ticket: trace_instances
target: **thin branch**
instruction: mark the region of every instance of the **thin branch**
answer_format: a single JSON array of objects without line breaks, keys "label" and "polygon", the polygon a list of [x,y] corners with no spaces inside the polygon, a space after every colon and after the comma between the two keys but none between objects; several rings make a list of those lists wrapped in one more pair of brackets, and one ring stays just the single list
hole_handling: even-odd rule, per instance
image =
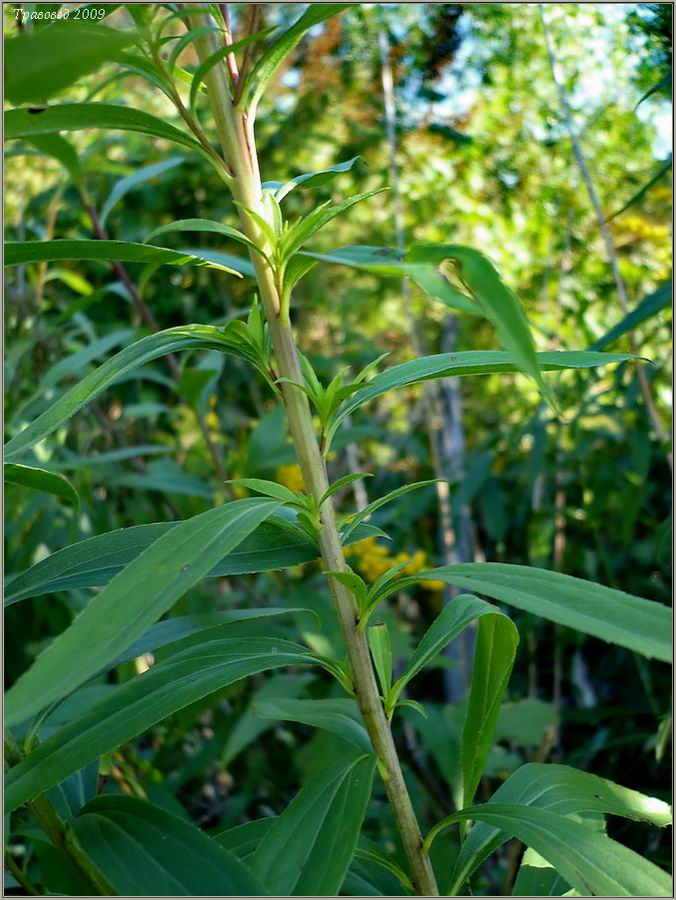
[{"label": "thin branch", "polygon": [[[225,27],[224,36],[225,43],[229,46],[233,44],[232,28],[230,23],[229,8],[227,3],[219,3],[218,6],[223,18]],[[236,89],[239,83],[240,78],[238,70],[236,58],[234,53],[229,53],[226,57],[226,62],[229,74],[234,88]]]}]

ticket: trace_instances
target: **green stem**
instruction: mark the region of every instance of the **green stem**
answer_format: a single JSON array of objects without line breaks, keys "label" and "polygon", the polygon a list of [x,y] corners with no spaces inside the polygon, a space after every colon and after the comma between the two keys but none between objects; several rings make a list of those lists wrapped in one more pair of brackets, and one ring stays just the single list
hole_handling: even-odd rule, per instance
[{"label": "green stem", "polygon": [[[351,667],[356,698],[366,727],[379,760],[387,794],[410,865],[416,892],[423,896],[438,896],[438,890],[428,855],[422,852],[422,838],[400,765],[391,731],[380,700],[373,666],[365,634],[357,628],[356,606],[351,591],[329,577],[329,585],[346,644]],[[269,221],[262,199],[262,190],[251,122],[245,111],[234,108],[224,71],[216,66],[206,78],[214,118],[226,161],[233,175],[232,192],[239,205],[242,228],[249,238],[266,252],[270,249],[260,229],[241,207],[249,208]],[[314,430],[311,411],[306,395],[292,384],[284,382],[282,388],[290,435],[295,447],[306,490],[318,502],[329,486],[325,465]],[[258,286],[269,325],[279,374],[293,382],[303,383],[292,329],[287,317],[282,317],[280,299],[271,267],[258,253],[251,253]],[[320,547],[325,570],[346,571],[347,567],[338,533],[333,502],[330,498],[321,507]],[[212,34],[196,42],[198,55],[203,60],[217,49]]]},{"label": "green stem", "polygon": [[[68,839],[66,826],[48,797],[44,794],[31,801],[28,805],[39,824],[54,846],[68,855],[86,882],[92,886],[94,895],[110,896],[111,887],[101,877],[98,871],[89,858],[75,843]],[[4,751],[6,760],[9,765],[13,766],[20,762],[24,755],[16,741],[10,733],[6,730],[4,740]]]},{"label": "green stem", "polygon": [[28,877],[13,859],[9,851],[5,851],[4,858],[4,863],[6,868],[15,879],[28,894],[39,897],[40,893]]}]

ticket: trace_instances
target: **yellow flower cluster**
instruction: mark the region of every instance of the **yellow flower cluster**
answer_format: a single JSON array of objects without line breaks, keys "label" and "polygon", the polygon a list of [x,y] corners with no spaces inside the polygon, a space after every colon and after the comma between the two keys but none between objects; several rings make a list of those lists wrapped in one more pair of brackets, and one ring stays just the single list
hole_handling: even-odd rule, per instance
[{"label": "yellow flower cluster", "polygon": [[[368,582],[374,582],[382,575],[398,563],[408,563],[400,572],[401,577],[415,575],[427,568],[427,554],[422,550],[415,551],[413,555],[403,552],[391,555],[386,547],[376,542],[376,537],[368,537],[344,549],[346,557],[357,557],[356,562],[358,569]],[[427,580],[422,583],[427,588],[434,591],[444,590],[445,583],[437,580]]]},{"label": "yellow flower cluster", "polygon": [[292,491],[304,491],[304,483],[301,471],[299,465],[295,463],[279,466],[276,471],[276,481]]},{"label": "yellow flower cluster", "polygon": [[620,224],[632,234],[640,238],[647,239],[666,239],[669,235],[669,230],[668,226],[650,223],[647,219],[640,216],[624,216]]}]

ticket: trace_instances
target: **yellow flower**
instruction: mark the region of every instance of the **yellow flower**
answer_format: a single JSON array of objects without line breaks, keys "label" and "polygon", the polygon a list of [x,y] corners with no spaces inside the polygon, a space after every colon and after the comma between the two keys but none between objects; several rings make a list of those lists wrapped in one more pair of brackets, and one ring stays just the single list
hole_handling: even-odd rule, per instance
[{"label": "yellow flower", "polygon": [[290,490],[295,491],[302,491],[304,488],[304,483],[300,468],[297,463],[279,466],[276,471],[276,480]]}]

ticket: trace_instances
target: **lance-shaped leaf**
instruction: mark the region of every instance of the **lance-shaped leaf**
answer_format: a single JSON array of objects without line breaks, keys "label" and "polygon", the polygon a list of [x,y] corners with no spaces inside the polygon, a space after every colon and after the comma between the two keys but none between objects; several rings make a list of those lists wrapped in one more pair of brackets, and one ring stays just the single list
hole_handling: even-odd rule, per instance
[{"label": "lance-shaped leaf", "polygon": [[[515,660],[519,637],[518,631],[510,619],[493,608],[493,615],[483,615],[479,617],[468,703],[461,741],[461,765],[463,776],[463,805],[468,805],[472,802],[482,776],[493,742],[497,720]],[[448,605],[452,607],[458,598],[453,598]]]},{"label": "lance-shaped leaf", "polygon": [[388,699],[393,704],[406,685],[451,641],[466,627],[480,616],[488,614],[493,615],[502,615],[498,609],[472,595],[464,594],[453,599],[452,603],[447,604],[441,613],[425,633],[408,662],[404,671],[393,686]]},{"label": "lance-shaped leaf", "polygon": [[17,109],[6,111],[4,117],[4,139],[29,138],[35,135],[48,134],[66,131],[77,131],[92,128],[135,132],[175,143],[194,151],[202,152],[201,146],[192,136],[162,120],[139,110],[127,107],[101,103],[79,103],[48,107],[43,109]]},{"label": "lance-shaped leaf", "polygon": [[[577,813],[594,812],[617,815],[648,822],[663,827],[671,823],[671,810],[668,804],[595,775],[561,765],[530,763],[519,768],[496,790],[488,804],[515,804],[545,808],[564,816]],[[509,838],[509,834],[481,820],[473,826],[461,848],[452,876],[449,894],[455,895],[466,881],[483,861]]]},{"label": "lance-shaped leaf", "polygon": [[[98,535],[70,545],[53,553],[13,579],[5,588],[5,606],[27,598],[63,590],[98,587],[105,585],[128,564],[161,536],[177,526],[176,521],[129,527]],[[319,549],[305,533],[289,529],[283,519],[284,509],[264,522],[236,548],[226,556],[207,574],[210,578],[278,570],[316,560],[319,556]],[[367,525],[363,525],[352,534],[348,543],[353,543],[378,532]]]},{"label": "lance-shaped leaf", "polygon": [[32,799],[100,756],[138,735],[173,713],[206,696],[241,679],[262,671],[289,666],[316,664],[317,660],[306,648],[292,642],[269,638],[210,640],[180,652],[120,686],[113,693],[55,732],[8,772],[5,782],[5,811],[9,812]]},{"label": "lance-shaped leaf", "polygon": [[279,502],[260,499],[251,499],[226,504],[185,521],[160,538],[123,570],[43,652],[28,671],[21,676],[6,695],[5,720],[8,725],[22,722],[78,687],[126,649],[191,587],[204,577],[229,550],[234,548],[279,506]]},{"label": "lance-shaped leaf", "polygon": [[342,539],[346,540],[362,522],[379,509],[402,496],[410,492],[435,484],[437,480],[429,480],[405,485],[372,502],[362,509],[348,517],[349,522],[342,531]]},{"label": "lance-shaped leaf", "polygon": [[6,97],[12,104],[37,103],[44,101],[72,85],[80,78],[97,70],[104,62],[115,58],[116,54],[136,38],[132,32],[115,31],[101,25],[76,21],[61,20],[53,23],[49,29],[27,29],[5,42],[5,62],[6,70],[5,91]]},{"label": "lance-shaped leaf", "polygon": [[[465,351],[456,353],[439,354],[420,358],[394,366],[380,373],[350,397],[332,421],[329,437],[332,439],[342,422],[363,405],[393,390],[435,379],[454,376],[485,375],[520,371],[511,355],[504,351]],[[632,355],[582,351],[554,351],[537,353],[539,365],[543,371],[558,371],[593,367],[622,362],[632,359]]]},{"label": "lance-shaped leaf", "polygon": [[590,350],[600,350],[614,342],[623,335],[633,330],[639,325],[656,315],[663,309],[667,308],[670,304],[673,291],[671,281],[664,284],[647,296],[615,326],[611,328],[608,332],[592,344]]},{"label": "lance-shaped leaf", "polygon": [[551,390],[543,379],[535,345],[527,319],[519,302],[510,289],[505,285],[492,263],[479,251],[457,244],[442,245],[414,245],[406,256],[408,261],[440,264],[450,259],[455,265],[460,279],[484,314],[494,325],[503,348],[508,351],[519,368],[536,382],[542,395],[552,406],[556,406]]},{"label": "lance-shaped leaf", "polygon": [[670,877],[650,861],[608,837],[584,825],[549,810],[516,804],[487,804],[470,807],[444,819],[432,829],[425,841],[424,847],[427,851],[436,835],[452,824],[468,820],[479,821],[500,829],[510,836],[515,837],[534,849],[555,868],[568,883],[583,896],[658,896],[672,896]]},{"label": "lance-shaped leaf", "polygon": [[29,139],[28,143],[44,154],[51,156],[59,161],[71,176],[75,184],[82,185],[84,180],[84,173],[76,150],[68,141],[58,134],[47,134],[45,135],[37,135]]},{"label": "lance-shaped leaf", "polygon": [[280,202],[293,190],[297,187],[301,187],[305,189],[315,189],[331,182],[339,175],[352,169],[359,157],[354,158],[317,172],[298,175],[286,182],[270,181],[263,183],[263,189],[274,191],[275,199]]},{"label": "lance-shaped leaf", "polygon": [[47,241],[9,242],[5,244],[5,266],[60,260],[78,261],[135,262],[156,266],[163,265],[205,265],[241,277],[240,271],[219,262],[212,257],[200,255],[199,251],[181,251],[130,242],[101,240],[70,240],[59,239]]},{"label": "lance-shaped leaf", "polygon": [[279,67],[309,29],[346,9],[350,4],[312,3],[298,21],[275,41],[261,57],[249,75],[242,89],[239,105],[253,113],[268,84]]},{"label": "lance-shaped leaf", "polygon": [[123,796],[102,796],[85,806],[70,823],[68,840],[84,853],[117,896],[260,896],[265,893],[264,887],[244,863],[186,820],[135,797]]},{"label": "lance-shaped leaf", "polygon": [[311,609],[297,607],[262,607],[256,608],[228,610],[219,612],[196,614],[171,618],[156,623],[149,628],[121,654],[103,667],[102,671],[122,664],[145,654],[167,646],[177,644],[176,649],[183,649],[187,638],[200,641],[215,640],[228,636],[228,626],[233,624],[267,618],[306,612],[311,615],[315,615]]},{"label": "lance-shaped leaf", "polygon": [[172,222],[157,228],[145,239],[147,243],[166,233],[189,231],[215,233],[237,241],[245,245],[250,249],[264,256],[261,250],[240,231],[231,227],[214,221],[203,219],[186,219]]},{"label": "lance-shaped leaf", "polygon": [[663,605],[588,581],[559,573],[525,566],[496,563],[463,563],[426,571],[417,576],[420,580],[437,579],[478,593],[602,640],[622,646],[648,657],[670,662],[672,653],[671,640],[672,627],[671,611]]},{"label": "lance-shaped leaf", "polygon": [[205,349],[236,353],[236,349],[225,337],[222,330],[212,326],[190,325],[168,329],[146,337],[127,347],[104,363],[63,395],[46,411],[21,432],[13,437],[5,446],[5,460],[12,459],[47,436],[86,404],[121,377],[155,359],[165,355],[187,349]]},{"label": "lance-shaped leaf", "polygon": [[77,492],[70,481],[63,475],[40,468],[18,464],[6,463],[4,467],[4,482],[25,486],[31,489],[55,495],[67,500],[79,509],[80,501]]},{"label": "lance-shaped leaf", "polygon": [[280,698],[256,701],[253,710],[255,715],[262,718],[296,722],[325,730],[338,735],[356,746],[359,750],[369,753],[373,752],[371,742],[365,729],[355,701],[347,698],[314,700],[286,698]]},{"label": "lance-shaped leaf", "polygon": [[325,253],[313,253],[303,250],[302,255],[333,264],[342,265],[371,273],[383,277],[410,278],[430,295],[440,300],[450,307],[470,314],[481,315],[480,307],[469,297],[452,286],[436,267],[429,263],[417,261],[409,262],[408,255],[392,249],[359,245],[342,248]]},{"label": "lance-shaped leaf", "polygon": [[191,80],[189,98],[189,108],[193,113],[199,92],[206,77],[213,67],[220,63],[229,55],[259,40],[276,29],[274,25],[248,36],[231,44],[226,44],[207,57],[195,70]]},{"label": "lance-shaped leaf", "polygon": [[363,818],[370,796],[376,760],[372,755],[344,759],[329,768],[304,787],[269,829],[250,860],[251,869],[276,894],[299,896],[334,896],[339,891],[354,855]]},{"label": "lance-shaped leaf", "polygon": [[129,175],[119,180],[112,189],[101,210],[100,217],[101,227],[105,226],[108,215],[115,205],[130,191],[149,181],[182,164],[186,159],[181,156],[174,156],[135,170]]}]

